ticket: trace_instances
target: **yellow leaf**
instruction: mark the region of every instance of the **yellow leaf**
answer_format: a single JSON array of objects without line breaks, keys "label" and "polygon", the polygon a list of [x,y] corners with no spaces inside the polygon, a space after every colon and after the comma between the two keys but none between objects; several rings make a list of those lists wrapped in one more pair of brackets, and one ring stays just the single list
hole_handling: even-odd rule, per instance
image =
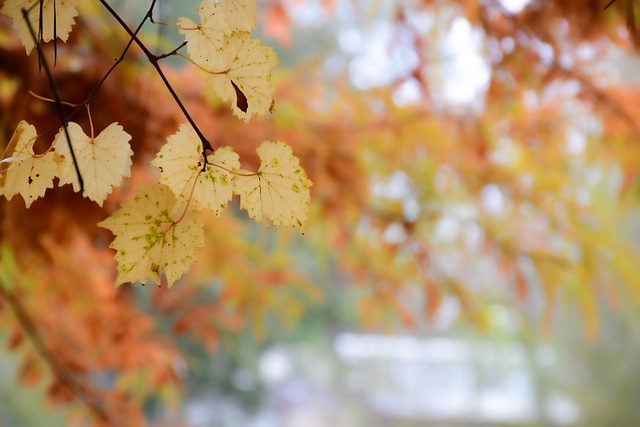
[{"label": "yellow leaf", "polygon": [[225,70],[211,69],[211,82],[218,95],[225,101],[231,100],[234,114],[238,117],[248,122],[252,116],[263,116],[272,110],[274,89],[271,80],[271,71],[279,62],[276,54],[273,49],[267,46],[263,46],[259,40],[251,39],[248,32],[238,32],[224,38],[223,54],[227,57],[225,63],[228,64]]},{"label": "yellow leaf", "polygon": [[235,176],[232,171],[240,167],[239,157],[231,147],[221,147],[208,157],[208,163],[206,168],[203,172],[202,141],[190,125],[182,124],[177,133],[168,137],[167,142],[161,149],[151,164],[161,169],[160,182],[168,186],[178,198],[178,202],[182,207],[190,197],[193,208],[207,208],[219,216],[233,195],[233,180]]},{"label": "yellow leaf", "polygon": [[238,171],[235,192],[241,196],[241,208],[247,210],[249,216],[262,223],[267,223],[271,221],[277,226],[282,224],[295,226],[302,231],[306,222],[310,198],[309,188],[313,184],[308,178],[306,173],[299,164],[299,160],[292,153],[292,148],[280,141],[274,142],[265,141],[258,147],[257,152],[261,162],[258,172]]},{"label": "yellow leaf", "polygon": [[187,42],[187,50],[192,60],[197,64],[209,70],[219,70],[227,67],[227,57],[221,52],[225,35],[229,35],[237,31],[251,31],[256,25],[256,7],[255,0],[222,0],[218,2],[207,0],[203,0],[198,9],[201,24],[197,24],[189,18],[183,17],[179,18],[177,24],[180,33],[184,35]]},{"label": "yellow leaf", "polygon": [[[251,31],[256,25],[256,0],[221,0],[216,3],[219,10],[226,19],[226,27],[230,32],[243,31]],[[203,0],[203,4],[207,1],[209,4],[214,3],[209,0]]]},{"label": "yellow leaf", "polygon": [[[102,206],[104,200],[111,191],[112,187],[120,185],[122,178],[130,176],[132,151],[128,142],[131,138],[118,123],[112,123],[95,138],[86,135],[77,123],[69,122],[68,127],[69,136],[84,183],[84,195]],[[61,128],[55,139],[54,144],[56,153],[60,155],[60,160],[58,166],[59,185],[72,184],[75,192],[80,190],[77,174],[64,132]]]},{"label": "yellow leaf", "polygon": [[79,14],[75,7],[79,4],[80,0],[43,0],[42,13],[40,11],[40,0],[6,0],[0,11],[12,18],[13,26],[26,49],[26,53],[29,54],[35,46],[27,24],[22,14],[22,9],[27,10],[28,16],[37,37],[40,26],[40,15],[43,18],[41,39],[45,42],[51,41],[55,36],[65,42],[67,41],[68,37],[74,23],[74,18]]},{"label": "yellow leaf", "polygon": [[43,196],[47,188],[53,188],[53,179],[56,174],[56,164],[53,151],[38,155],[34,155],[33,146],[37,136],[35,127],[22,120],[13,135],[3,155],[0,170],[2,174],[0,192],[10,201],[15,194],[19,194],[23,197],[27,209],[36,198]]},{"label": "yellow leaf", "polygon": [[203,223],[193,211],[187,211],[179,221],[174,221],[172,213],[176,199],[170,189],[158,184],[125,203],[112,216],[97,224],[102,227],[111,230],[116,236],[110,246],[117,251],[115,258],[118,262],[118,276],[116,280],[116,286],[123,283],[139,281],[143,283],[150,280],[160,283],[161,274],[165,274],[169,287],[184,274],[195,259],[195,249],[204,245],[203,232]]}]

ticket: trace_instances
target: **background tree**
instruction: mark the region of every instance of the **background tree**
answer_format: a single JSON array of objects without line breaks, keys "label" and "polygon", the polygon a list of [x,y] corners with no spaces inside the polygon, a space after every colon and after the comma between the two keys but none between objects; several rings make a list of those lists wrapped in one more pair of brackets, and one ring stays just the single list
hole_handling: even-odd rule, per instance
[{"label": "background tree", "polygon": [[[312,180],[312,207],[304,237],[290,230],[265,230],[250,224],[234,204],[231,212],[205,221],[206,246],[198,252],[199,263],[171,291],[127,286],[114,289],[115,269],[109,234],[95,225],[157,178],[147,164],[184,118],[140,52],[134,48],[104,84],[91,105],[96,130],[118,121],[130,135],[134,154],[131,177],[99,207],[64,187],[54,189],[27,209],[20,199],[0,200],[2,231],[0,323],[9,347],[20,353],[20,381],[31,384],[44,377],[50,399],[68,405],[70,418],[83,416],[102,424],[135,425],[175,407],[193,343],[213,353],[248,330],[262,339],[274,338],[315,313],[341,327],[354,319],[334,307],[353,302],[363,326],[375,331],[404,326],[427,332],[439,321],[445,305],[456,307],[461,320],[494,332],[493,306],[505,306],[523,329],[533,336],[553,333],[554,317],[578,307],[586,337],[599,339],[599,313],[612,306],[624,314],[636,308],[638,270],[636,236],[637,187],[636,34],[632,2],[616,2],[605,10],[602,1],[479,2],[461,1],[440,2],[318,2],[314,19],[326,26],[309,29],[297,4],[277,1],[260,2],[259,17],[264,32],[281,42],[283,65],[274,73],[276,107],[272,116],[243,125],[214,95],[199,72],[178,59],[162,67],[203,133],[218,146],[231,145],[243,160],[243,168],[257,169],[256,147],[264,140],[288,141]],[[69,42],[58,46],[54,79],[63,100],[83,102],[130,39],[95,3],[83,2]],[[60,128],[54,106],[26,94],[49,94],[48,83],[38,71],[37,55],[26,56],[6,17],[0,17],[0,140],[5,144],[22,118],[42,130]],[[150,28],[144,39],[169,52],[178,42],[157,38],[157,28]],[[121,5],[121,16],[136,16],[135,6]],[[76,119],[84,129],[90,124],[80,115]],[[310,307],[324,300],[325,311]]]}]

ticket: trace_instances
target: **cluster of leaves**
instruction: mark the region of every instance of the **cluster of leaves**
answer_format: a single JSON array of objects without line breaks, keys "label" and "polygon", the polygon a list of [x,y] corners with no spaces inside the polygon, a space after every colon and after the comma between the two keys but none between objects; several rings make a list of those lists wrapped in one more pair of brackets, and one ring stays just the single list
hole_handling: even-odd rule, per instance
[{"label": "cluster of leaves", "polygon": [[[591,337],[598,332],[598,312],[603,301],[620,308],[637,300],[640,271],[634,238],[640,156],[637,145],[640,91],[623,76],[612,80],[611,74],[625,71],[610,46],[628,54],[635,48],[626,34],[626,2],[617,2],[605,12],[598,2],[565,1],[531,2],[519,12],[508,11],[499,3],[457,2],[397,2],[386,8],[354,3],[356,19],[388,19],[394,35],[384,47],[410,49],[419,61],[389,86],[368,91],[354,90],[346,77],[327,80],[326,67],[316,72],[308,64],[275,73],[278,108],[272,120],[253,117],[248,127],[236,118],[251,114],[252,83],[231,76],[221,63],[189,49],[208,37],[203,29],[228,12],[215,1],[202,6],[199,24],[182,18],[177,27],[189,41],[187,58],[197,65],[186,70],[164,70],[202,131],[234,149],[211,150],[172,102],[169,95],[131,61],[122,65],[135,73],[113,73],[92,106],[109,105],[92,119],[102,129],[117,120],[132,136],[131,188],[147,187],[157,176],[148,173],[148,157],[160,168],[160,185],[133,196],[114,217],[123,225],[134,215],[143,225],[128,239],[119,234],[116,240],[137,251],[155,241],[150,251],[157,260],[143,263],[146,278],[158,278],[156,270],[177,275],[178,266],[165,261],[183,234],[196,236],[197,218],[203,218],[207,244],[198,255],[208,260],[195,268],[188,286],[175,286],[171,292],[144,289],[172,336],[187,336],[213,351],[223,338],[247,326],[263,337],[273,314],[289,325],[305,311],[295,293],[315,302],[321,298],[306,274],[296,272],[282,250],[297,243],[295,230],[275,234],[249,226],[232,215],[215,216],[230,193],[254,187],[250,197],[259,198],[271,189],[272,179],[251,175],[265,167],[279,183],[277,164],[268,160],[272,142],[255,152],[263,140],[287,140],[314,182],[315,196],[304,241],[329,270],[304,264],[330,291],[350,289],[358,297],[360,319],[371,328],[390,326],[399,317],[408,326],[426,320],[440,325],[443,304],[459,307],[464,318],[482,326],[491,325],[491,308],[497,303],[511,309],[511,324],[552,326],[559,304],[578,306]],[[132,302],[142,292],[125,286],[112,290],[113,257],[95,225],[128,196],[126,186],[114,191],[101,208],[59,188],[25,211],[21,203],[0,200],[3,243],[10,245],[20,267],[12,270],[6,251],[1,254],[0,280],[14,285],[3,288],[0,326],[12,330],[10,345],[28,350],[22,342],[31,335],[18,326],[7,307],[17,301],[29,313],[56,361],[50,394],[58,399],[85,395],[112,414],[125,414],[133,426],[141,417],[141,402],[160,393],[165,403],[185,359],[159,332],[161,323]],[[480,53],[491,71],[485,92],[477,92],[474,106],[453,105],[442,97],[441,76],[446,73],[436,54],[447,34],[462,21],[484,42]],[[68,48],[83,65],[80,73],[60,54],[56,70],[67,100],[90,94],[110,64],[118,31],[99,26],[87,31],[89,50],[70,39]],[[0,54],[19,94],[12,98],[0,87],[0,121],[6,142],[20,120],[30,114],[39,129],[59,128],[18,91],[38,82],[33,63],[21,62],[25,47],[5,45]],[[272,2],[267,6],[273,25],[296,46],[310,36],[296,30],[290,2]],[[256,42],[241,43],[251,25],[244,24],[211,37],[220,54],[226,44],[251,49]],[[48,369],[33,351],[25,352],[19,375],[26,381]],[[400,106],[394,99],[407,86],[419,88],[419,103]],[[209,91],[223,96],[214,80],[225,82],[231,106],[210,103]],[[90,390],[91,378],[115,374],[119,379],[109,387]],[[80,387],[70,388],[63,378],[80,378]],[[66,136],[50,152],[63,155]],[[4,177],[13,157],[29,156],[14,154],[0,166]],[[137,196],[150,211],[130,207]],[[317,19],[326,19],[332,13],[329,5]],[[185,168],[170,166],[183,155]],[[123,97],[123,87],[139,88]],[[217,185],[223,179],[232,179],[233,185]],[[97,25],[99,19],[73,25]],[[422,16],[435,16],[426,27]],[[197,192],[209,192],[205,203]],[[131,273],[120,269],[119,280]],[[272,98],[260,108],[270,110]]]},{"label": "cluster of leaves", "polygon": [[[135,32],[128,28],[106,1],[101,4],[116,19],[130,39],[119,38],[111,23],[100,27],[97,13],[84,1],[11,1],[4,2],[1,11],[12,18],[14,33],[2,30],[0,44],[19,36],[24,46],[0,45],[0,55],[14,54],[8,73],[2,67],[0,78],[7,82],[25,81],[32,75],[32,85],[2,85],[2,123],[6,144],[0,163],[0,216],[2,220],[0,263],[0,329],[9,331],[7,345],[20,354],[19,380],[26,385],[48,380],[47,396],[56,404],[81,403],[68,412],[73,423],[88,416],[99,425],[144,425],[144,403],[157,398],[170,407],[175,405],[180,374],[175,368],[185,362],[175,343],[169,343],[159,332],[157,322],[169,324],[173,333],[189,336],[212,352],[223,334],[236,332],[246,324],[263,337],[267,316],[276,311],[281,321],[289,324],[302,314],[300,297],[319,298],[312,285],[298,273],[287,271],[282,259],[262,253],[259,245],[246,243],[233,215],[220,215],[234,194],[239,196],[241,208],[262,224],[289,225],[303,231],[306,222],[311,182],[290,147],[275,137],[252,146],[212,147],[203,134],[219,136],[227,131],[209,128],[216,115],[205,116],[175,95],[192,91],[178,77],[172,87],[168,82],[169,69],[158,68],[158,61],[193,43],[210,50],[208,59],[219,68],[209,67],[203,54],[189,50],[190,68],[208,80],[208,87],[234,106],[223,110],[246,121],[271,111],[275,96],[270,73],[278,61],[273,50],[248,36],[257,21],[255,0],[203,1],[199,11],[204,22],[186,25],[183,17],[176,27],[187,39],[180,47],[165,55],[152,55],[138,36],[142,24],[151,19],[155,1]],[[118,276],[115,283],[153,280],[171,286],[189,267],[205,240],[211,243],[199,251],[212,260],[204,268],[196,268],[193,286],[175,288],[169,293],[158,291],[150,297],[160,321],[137,306],[131,287],[113,288],[115,263],[96,222],[110,214],[100,225],[114,232]],[[63,99],[71,99],[68,82],[73,81],[71,92],[87,100],[81,103],[58,102],[36,94],[29,101],[53,101],[34,109],[8,108],[29,99],[25,92],[59,91]],[[131,45],[138,45],[167,87],[157,88],[135,61],[122,63]],[[33,62],[24,56],[25,47],[46,70],[48,52],[58,56],[50,87],[33,89],[42,81]],[[59,78],[72,68],[80,36],[96,48],[73,79]],[[225,288],[220,294],[203,300],[212,277],[203,275],[213,265]],[[114,65],[103,44],[106,32],[126,46]],[[53,104],[73,108],[60,122],[54,113],[37,116]],[[128,87],[159,91],[147,98]],[[131,111],[147,111],[146,120],[136,120]],[[205,39],[221,28],[224,33],[215,41]],[[56,41],[70,41],[61,56]],[[50,130],[39,134],[36,129],[60,129],[51,141]],[[86,109],[88,119],[69,119]],[[60,187],[36,203],[56,182]],[[166,111],[172,102],[182,116]],[[24,19],[23,10],[27,13],[36,41]],[[158,136],[150,137],[149,128],[161,129]],[[133,82],[125,71],[137,69]],[[299,289],[292,296],[285,291],[291,286]],[[152,155],[154,168],[143,162]],[[21,195],[25,203],[13,200],[13,195]],[[78,38],[68,35],[73,25]],[[81,193],[89,202],[73,194],[70,190]],[[117,65],[124,73],[113,73]],[[94,135],[94,124],[102,131]],[[129,197],[131,189],[141,190]]]},{"label": "cluster of leaves", "polygon": [[[116,235],[111,247],[117,250],[119,273],[116,284],[152,280],[159,284],[164,273],[170,286],[186,272],[195,259],[195,250],[203,245],[203,224],[196,213],[204,209],[220,214],[235,193],[241,197],[241,207],[259,222],[290,225],[303,230],[309,203],[311,182],[288,146],[282,142],[265,141],[258,149],[261,165],[257,171],[241,170],[239,157],[231,147],[220,147],[211,154],[212,148],[187,114],[190,124],[181,125],[177,133],[171,136],[152,163],[161,170],[160,183],[140,194],[100,224]],[[53,185],[54,177],[58,177],[60,186],[71,182],[73,189],[101,205],[114,186],[118,186],[130,173],[132,151],[129,146],[130,136],[115,122],[95,137],[90,116],[91,130],[89,137],[76,122],[65,122],[47,152],[35,154],[33,148],[37,135],[35,128],[24,121],[19,124],[1,159],[0,191],[9,199],[21,193],[27,207]],[[177,27],[184,36],[191,62],[210,76],[211,85],[223,100],[231,100],[234,114],[248,122],[251,117],[266,115],[273,107],[273,87],[270,81],[271,70],[279,62],[274,51],[251,38],[249,32],[256,26],[256,0],[229,0],[218,2],[203,1],[198,9],[202,21],[197,24],[186,18],[180,18]],[[29,54],[37,43],[51,42],[56,36],[66,41],[77,13],[76,2],[64,2],[56,6],[56,2],[16,1],[6,1],[1,11],[10,17]],[[39,27],[39,39],[34,39],[33,27]]]}]

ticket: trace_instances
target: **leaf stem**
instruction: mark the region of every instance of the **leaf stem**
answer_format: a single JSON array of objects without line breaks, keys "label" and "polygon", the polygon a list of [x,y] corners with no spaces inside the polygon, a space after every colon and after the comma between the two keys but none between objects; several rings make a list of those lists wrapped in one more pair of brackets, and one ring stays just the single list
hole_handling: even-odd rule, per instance
[{"label": "leaf stem", "polygon": [[181,214],[177,219],[173,221],[173,225],[175,225],[182,221],[186,214],[190,205],[197,181],[200,175],[203,171],[204,170],[199,170],[197,175],[195,176],[191,190],[185,206],[184,209]]},{"label": "leaf stem", "polygon": [[[28,93],[35,98],[40,100],[43,101],[48,102],[55,103],[55,100],[47,97],[42,96],[38,94],[37,94],[31,90],[29,90]],[[61,105],[62,104],[75,108],[79,107],[78,106],[78,104],[70,103],[72,102],[61,101]]]},{"label": "leaf stem", "polygon": [[90,111],[90,106],[91,105],[87,104],[86,107],[88,118],[90,126],[90,132],[92,143],[94,139],[94,128]]}]

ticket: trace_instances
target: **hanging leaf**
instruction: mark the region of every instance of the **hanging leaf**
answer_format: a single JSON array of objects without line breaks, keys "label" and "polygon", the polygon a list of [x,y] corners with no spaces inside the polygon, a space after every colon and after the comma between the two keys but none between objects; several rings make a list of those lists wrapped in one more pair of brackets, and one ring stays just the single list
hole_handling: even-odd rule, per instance
[{"label": "hanging leaf", "polygon": [[37,136],[35,127],[22,120],[13,135],[2,157],[2,163],[0,163],[0,185],[0,193],[10,201],[14,195],[19,194],[23,197],[27,209],[37,199],[43,196],[47,189],[53,187],[53,179],[56,174],[56,161],[54,155],[51,151],[38,155],[34,154],[33,147]]},{"label": "hanging leaf", "polygon": [[165,274],[169,288],[184,274],[195,259],[195,250],[203,245],[203,224],[193,211],[187,211],[179,221],[174,221],[172,213],[176,200],[169,188],[158,184],[127,202],[117,211],[98,225],[112,231],[116,237],[109,246],[117,251],[115,258],[118,262],[118,274],[116,285],[138,281],[145,283],[148,279],[160,284],[161,275]]},{"label": "hanging leaf", "polygon": [[262,45],[259,40],[251,39],[248,33],[241,32],[225,38],[225,43],[223,51],[227,58],[227,70],[212,70],[210,81],[216,92],[223,100],[232,102],[234,115],[248,122],[252,116],[263,116],[270,112],[273,102],[274,88],[271,82],[271,70],[280,62],[272,48]]},{"label": "hanging leaf", "polygon": [[[120,185],[122,178],[130,176],[132,151],[128,142],[131,138],[118,123],[112,123],[95,138],[88,136],[77,123],[69,122],[68,127],[69,137],[77,159],[79,169],[84,181],[84,195],[102,206],[103,202],[114,186]],[[54,141],[55,150],[60,156],[57,173],[59,178],[59,185],[72,184],[75,192],[80,190],[77,174],[65,135],[61,128]]]},{"label": "hanging leaf", "polygon": [[239,157],[231,147],[223,147],[216,150],[212,155],[208,156],[208,164],[203,172],[202,143],[198,136],[190,125],[182,124],[177,133],[168,137],[167,141],[151,164],[160,168],[161,172],[160,182],[168,186],[176,196],[181,207],[190,199],[194,209],[202,208],[207,209],[219,215],[233,195],[233,180],[235,176],[231,171],[240,167]]},{"label": "hanging leaf", "polygon": [[291,148],[281,141],[273,142],[265,141],[258,147],[257,152],[261,162],[260,169],[256,173],[241,170],[236,178],[236,185],[235,192],[241,196],[241,208],[247,210],[250,217],[261,223],[273,222],[277,226],[282,224],[294,226],[302,231],[306,222],[310,199],[309,189],[312,184],[305,172],[299,165],[299,159],[293,156]]},{"label": "hanging leaf", "polygon": [[207,0],[203,0],[198,9],[200,20],[199,25],[187,17],[179,17],[177,24],[180,33],[184,35],[187,42],[187,50],[192,60],[203,68],[213,70],[220,70],[226,68],[228,58],[222,53],[224,37],[238,31],[251,31],[256,25],[256,5],[254,0],[223,0],[218,2]]}]

